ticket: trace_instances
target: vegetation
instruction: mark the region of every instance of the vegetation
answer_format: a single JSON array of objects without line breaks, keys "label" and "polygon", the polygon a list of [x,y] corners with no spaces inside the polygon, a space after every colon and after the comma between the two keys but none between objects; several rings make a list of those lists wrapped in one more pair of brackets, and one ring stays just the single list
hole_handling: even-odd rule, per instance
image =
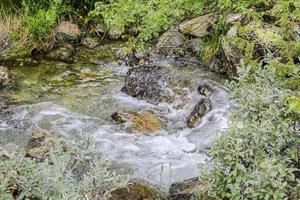
[{"label": "vegetation", "polygon": [[40,163],[38,160],[26,157],[24,152],[20,152],[15,156],[6,160],[1,160],[0,167],[0,199],[10,200],[17,199],[80,199],[105,198],[109,197],[111,191],[120,187],[126,186],[129,177],[117,175],[114,171],[110,170],[110,166],[109,162],[100,158],[93,145],[90,140],[82,140],[80,144],[66,144],[66,140],[57,138],[52,140],[53,146],[46,161]]},{"label": "vegetation", "polygon": [[[210,184],[207,191],[210,196],[220,199],[300,199],[299,151],[300,139],[296,129],[296,125],[300,118],[299,80],[300,46],[300,40],[295,39],[294,26],[300,23],[300,0],[223,0],[219,1],[205,0],[150,0],[146,1],[136,0],[114,0],[100,1],[96,0],[74,1],[50,0],[51,1],[24,0],[22,4],[17,1],[3,6],[10,7],[6,12],[2,12],[3,20],[0,25],[13,36],[15,43],[13,55],[26,54],[32,45],[47,49],[52,38],[54,25],[60,20],[74,18],[87,26],[94,23],[103,23],[108,34],[120,36],[130,34],[129,42],[136,48],[140,48],[148,41],[156,37],[162,32],[168,29],[174,22],[182,20],[186,17],[206,12],[215,12],[219,19],[213,28],[212,34],[203,38],[204,46],[198,57],[204,61],[209,61],[222,54],[225,46],[229,44],[243,55],[239,63],[234,63],[238,69],[238,73],[234,80],[229,81],[228,86],[231,92],[231,96],[235,101],[237,108],[233,115],[233,122],[231,128],[225,132],[210,150],[213,164],[209,172],[201,178]],[[58,144],[48,160],[42,165],[22,155],[0,164],[0,174],[5,181],[0,183],[0,198],[12,198],[11,193],[16,190],[20,191],[17,196],[24,197],[41,198],[46,197],[57,199],[70,197],[95,196],[94,183],[99,183],[96,187],[98,192],[103,193],[111,191],[115,186],[123,185],[126,181],[108,170],[107,162],[97,159],[86,147],[84,153],[75,147],[64,151]],[[90,164],[92,168],[85,179],[75,179],[72,172],[76,167],[67,167],[74,155],[83,160],[93,155]],[[243,15],[244,19],[232,24],[226,23],[226,19],[233,13],[239,13]],[[231,27],[236,27],[236,34],[231,35],[226,34]],[[62,180],[62,186],[56,186],[56,180]],[[31,171],[39,172],[34,176]],[[55,177],[53,171],[59,171]]]}]

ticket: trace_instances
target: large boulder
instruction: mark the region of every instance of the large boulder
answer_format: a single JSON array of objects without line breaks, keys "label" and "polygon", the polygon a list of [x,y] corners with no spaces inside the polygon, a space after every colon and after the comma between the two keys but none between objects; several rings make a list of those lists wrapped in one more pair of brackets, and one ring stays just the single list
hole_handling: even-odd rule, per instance
[{"label": "large boulder", "polygon": [[121,110],[121,111],[113,113],[111,117],[118,124],[125,124],[129,125],[128,127],[128,131],[131,132],[136,132],[148,134],[154,133],[159,130],[160,130],[162,126],[159,118],[153,114],[149,112],[146,112],[140,113],[128,110]]},{"label": "large boulder", "polygon": [[182,33],[186,33],[197,37],[201,37],[205,36],[209,34],[209,29],[216,20],[216,14],[214,13],[210,13],[205,15],[204,15],[184,22],[180,24],[179,28]]},{"label": "large boulder", "polygon": [[163,200],[164,199],[162,194],[161,194],[159,190],[152,188],[141,183],[132,183],[127,186],[128,187],[118,189],[112,192],[111,196],[109,200],[155,200],[159,199]]},{"label": "large boulder", "polygon": [[141,66],[135,67],[130,69],[127,73],[125,80],[125,84],[121,90],[123,92],[127,94],[140,100],[144,100],[148,102],[153,104],[157,104],[161,102],[168,102],[171,100],[167,89],[168,81],[168,77],[161,67],[155,66]]},{"label": "large boulder", "polygon": [[169,190],[169,196],[171,200],[214,200],[205,193],[205,189],[207,186],[208,185],[200,181],[198,177],[197,178],[193,178],[182,182],[174,183],[172,184]]},{"label": "large boulder", "polygon": [[163,34],[161,36],[156,46],[156,47],[160,54],[167,55],[167,56],[176,55],[183,55],[184,53],[184,48],[185,38],[184,34],[180,33],[176,28],[172,28]]},{"label": "large boulder", "polygon": [[6,67],[0,66],[0,89],[11,85],[12,81],[12,75],[11,73]]},{"label": "large boulder", "polygon": [[75,53],[75,47],[73,45],[69,44],[65,44],[64,46],[57,47],[51,51],[46,55],[46,58],[52,60],[58,60],[68,62],[72,61],[73,57],[73,56]]},{"label": "large boulder", "polygon": [[61,21],[57,27],[56,26],[55,32],[55,36],[57,43],[77,42],[79,41],[81,33],[81,31],[77,25],[69,21]]},{"label": "large boulder", "polygon": [[295,24],[294,31],[294,36],[295,40],[296,40],[300,41],[300,23],[296,25]]},{"label": "large boulder", "polygon": [[51,133],[43,129],[37,128],[39,129],[34,130],[28,143],[26,147],[26,155],[29,157],[34,158],[39,160],[43,160],[47,157],[49,152],[52,148],[53,146],[51,140],[52,142],[52,138]]},{"label": "large boulder", "polygon": [[196,125],[203,117],[205,115],[212,109],[212,105],[210,100],[208,99],[201,99],[194,108],[190,115],[187,118],[187,126],[190,128],[194,128]]}]

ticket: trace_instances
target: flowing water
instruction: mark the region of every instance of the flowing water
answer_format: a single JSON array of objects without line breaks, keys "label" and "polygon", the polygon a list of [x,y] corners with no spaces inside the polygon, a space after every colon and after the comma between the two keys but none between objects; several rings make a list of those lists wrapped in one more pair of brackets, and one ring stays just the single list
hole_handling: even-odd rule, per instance
[{"label": "flowing water", "polygon": [[[116,166],[120,166],[134,178],[165,187],[171,183],[198,176],[200,172],[197,166],[208,158],[207,151],[216,136],[229,125],[230,121],[229,115],[230,101],[228,100],[226,88],[222,85],[223,79],[199,67],[188,66],[184,67],[176,67],[169,64],[165,67],[171,78],[171,84],[181,89],[185,95],[185,103],[178,101],[171,103],[162,103],[155,105],[131,97],[121,92],[121,88],[127,71],[130,67],[115,63],[106,50],[100,48],[92,51],[81,49],[76,57],[76,62],[71,64],[55,61],[46,61],[30,62],[12,68],[16,78],[16,88],[9,93],[9,100],[11,105],[8,111],[0,116],[0,130],[1,138],[0,145],[14,143],[20,146],[24,145],[28,139],[31,129],[37,126],[62,135],[76,137],[82,134],[92,136],[100,153],[107,159],[112,161]],[[162,129],[153,134],[129,133],[127,128],[122,125],[116,125],[111,118],[111,114],[123,109],[139,112],[149,111],[160,118],[163,125]],[[191,129],[186,127],[186,118],[202,97],[197,92],[197,86],[201,83],[207,83],[216,91],[211,97],[213,108],[195,128]],[[113,49],[114,45],[108,48]]]}]

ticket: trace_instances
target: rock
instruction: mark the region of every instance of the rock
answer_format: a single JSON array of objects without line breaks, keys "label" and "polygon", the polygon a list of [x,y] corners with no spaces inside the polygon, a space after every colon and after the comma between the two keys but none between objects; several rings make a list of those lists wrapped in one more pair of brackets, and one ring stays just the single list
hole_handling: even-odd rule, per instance
[{"label": "rock", "polygon": [[26,155],[29,157],[34,158],[40,160],[44,160],[48,155],[48,154],[52,147],[51,138],[51,133],[50,133],[47,131],[39,128],[35,130],[34,130],[30,139],[26,147]]},{"label": "rock", "polygon": [[209,112],[212,108],[212,107],[211,103],[209,99],[201,99],[198,103],[194,108],[190,115],[187,118],[187,126],[190,128],[194,128],[197,122],[201,120],[203,116]]},{"label": "rock", "polygon": [[11,85],[12,83],[12,75],[11,73],[7,68],[0,65],[0,89]]},{"label": "rock", "polygon": [[96,26],[91,29],[91,32],[99,35],[102,34],[103,34],[107,31],[106,30],[104,23],[98,23]]},{"label": "rock", "polygon": [[13,42],[10,35],[4,31],[4,28],[0,26],[0,55],[5,54],[5,51],[11,48],[13,44]]},{"label": "rock", "polygon": [[111,198],[110,196],[109,200],[155,200],[159,199],[163,200],[164,199],[162,195],[158,190],[145,185],[140,183],[132,183],[127,186],[128,187],[117,189],[111,193]]},{"label": "rock", "polygon": [[216,14],[214,13],[211,13],[204,15],[181,23],[179,27],[181,32],[184,33],[185,33],[198,37],[202,37],[208,35],[209,33],[208,29],[209,29],[216,20]]},{"label": "rock", "polygon": [[123,124],[127,123],[130,124],[128,132],[139,132],[148,134],[153,133],[161,129],[161,123],[160,119],[151,113],[149,112],[143,112],[142,114],[132,111],[126,110],[122,110],[119,112],[113,113],[111,117],[118,124]]},{"label": "rock", "polygon": [[193,178],[182,182],[174,183],[171,186],[169,190],[169,195],[171,200],[213,200],[213,198],[209,197],[204,191],[207,186],[206,184],[201,182],[198,177],[197,178]]},{"label": "rock", "polygon": [[170,101],[169,95],[166,89],[168,84],[167,80],[168,76],[164,72],[161,67],[155,66],[141,66],[135,67],[130,69],[127,73],[125,80],[125,84],[121,90],[123,92],[127,94],[140,100],[144,100],[148,102],[153,104],[157,104],[161,102],[166,102]]},{"label": "rock", "polygon": [[97,47],[98,46],[100,42],[98,38],[92,37],[87,37],[83,39],[82,44],[87,47],[92,49],[93,48]]},{"label": "rock", "polygon": [[185,36],[177,30],[174,28],[173,28],[164,33],[159,39],[158,43],[157,43],[156,47],[160,54],[171,56],[172,55],[183,55],[184,53],[184,48]]},{"label": "rock", "polygon": [[62,23],[61,21],[57,27],[56,26],[55,33],[56,31],[55,35],[56,41],[59,43],[64,43],[69,42],[73,43],[74,42],[78,42],[81,34],[81,30],[79,29],[78,25],[75,24],[69,21],[62,21]]},{"label": "rock", "polygon": [[221,46],[226,59],[231,65],[235,65],[239,63],[242,58],[243,58],[244,54],[241,50],[236,47],[236,45],[231,42],[230,39],[225,37],[226,38],[222,38],[221,42]]},{"label": "rock", "polygon": [[110,26],[109,30],[108,31],[108,35],[110,39],[116,39],[114,40],[119,39],[120,39],[121,35],[122,37],[123,32],[116,26]]},{"label": "rock", "polygon": [[202,49],[203,45],[203,41],[199,38],[194,38],[196,39],[191,39],[188,44],[188,50],[195,55],[199,55],[199,54]]},{"label": "rock", "polygon": [[58,47],[54,49],[46,55],[46,58],[52,60],[58,60],[68,62],[72,61],[73,57],[73,56],[75,53],[75,48],[70,44],[65,44],[64,46]]},{"label": "rock", "polygon": [[15,146],[9,145],[7,145],[1,148],[0,149],[0,161],[2,160],[9,159],[13,157],[17,154],[17,150]]},{"label": "rock", "polygon": [[201,84],[199,85],[197,90],[199,94],[207,97],[211,96],[214,91],[214,89],[210,86],[207,84]]},{"label": "rock", "polygon": [[234,13],[236,14],[232,14],[227,17],[225,23],[227,24],[231,24],[237,22],[241,22],[243,19],[243,15],[239,13]]}]

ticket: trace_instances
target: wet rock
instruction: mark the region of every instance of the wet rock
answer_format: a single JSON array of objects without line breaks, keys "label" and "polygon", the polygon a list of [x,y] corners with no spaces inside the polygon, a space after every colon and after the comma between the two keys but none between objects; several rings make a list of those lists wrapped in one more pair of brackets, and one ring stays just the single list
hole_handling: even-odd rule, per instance
[{"label": "wet rock", "polygon": [[12,83],[12,75],[11,73],[7,68],[0,65],[0,89],[11,85]]},{"label": "wet rock", "polygon": [[35,130],[34,130],[28,143],[26,147],[26,154],[28,157],[35,158],[39,160],[44,160],[48,155],[48,154],[52,147],[51,138],[51,133],[50,133],[47,131],[39,128]]},{"label": "wet rock", "polygon": [[5,54],[5,51],[12,47],[13,43],[11,37],[8,33],[7,34],[1,26],[0,28],[0,55]]},{"label": "wet rock", "polygon": [[202,118],[203,116],[209,112],[212,108],[212,107],[211,103],[209,99],[201,99],[198,103],[194,108],[190,115],[187,118],[187,126],[190,128],[194,128],[198,121],[199,122]]},{"label": "wet rock", "polygon": [[46,58],[52,60],[58,60],[68,62],[72,61],[73,57],[73,56],[75,53],[75,48],[70,44],[65,44],[64,46],[58,47],[54,49],[46,55]]},{"label": "wet rock", "polygon": [[212,87],[207,84],[201,84],[199,85],[197,90],[199,94],[207,97],[211,96],[213,94],[214,90]]},{"label": "wet rock", "polygon": [[217,73],[222,74],[226,74],[230,76],[235,74],[234,69],[232,69],[230,68],[235,66],[229,66],[228,62],[223,54],[220,54],[216,55],[211,59],[203,64],[209,68],[209,69]]},{"label": "wet rock", "polygon": [[200,52],[203,46],[203,41],[199,38],[194,38],[196,39],[191,39],[188,44],[188,50],[195,55],[199,55]]},{"label": "wet rock", "polygon": [[11,145],[7,145],[5,146],[0,148],[0,161],[2,160],[9,159],[13,157],[17,154],[17,150],[15,146]]},{"label": "wet rock", "polygon": [[161,102],[167,102],[171,100],[167,91],[167,74],[163,71],[161,67],[155,66],[138,66],[140,67],[131,68],[128,72],[125,79],[125,84],[121,90],[123,92],[129,95],[138,99],[146,101],[153,104],[157,104]]},{"label": "wet rock", "polygon": [[210,13],[205,15],[204,15],[181,23],[179,27],[181,32],[184,33],[186,33],[197,37],[201,37],[205,36],[209,34],[209,29],[216,20],[216,14],[214,13]]},{"label": "wet rock", "polygon": [[79,38],[81,34],[81,30],[79,29],[78,25],[75,24],[69,21],[61,21],[57,27],[56,26],[55,32],[56,32],[55,36],[56,40],[58,43],[77,42],[79,41]]},{"label": "wet rock", "polygon": [[118,189],[112,192],[111,196],[109,200],[151,200],[164,199],[162,194],[156,189],[150,187],[140,183],[132,183],[127,186],[128,187]]},{"label": "wet rock", "polygon": [[98,46],[100,42],[98,38],[92,37],[87,37],[83,39],[82,44],[87,47],[92,49],[93,48],[97,47]]},{"label": "wet rock", "polygon": [[206,184],[201,182],[198,177],[197,178],[193,178],[182,182],[174,183],[171,186],[169,190],[169,195],[171,200],[213,200],[213,198],[209,197],[204,191],[205,187],[206,189]]},{"label": "wet rock", "polygon": [[184,46],[185,38],[184,34],[180,33],[176,28],[172,28],[166,32],[160,37],[156,47],[160,54],[167,55],[167,56],[176,55],[183,55],[184,53]]},{"label": "wet rock", "polygon": [[160,119],[151,113],[149,112],[144,112],[140,114],[140,113],[132,111],[126,110],[122,110],[119,112],[113,113],[111,117],[118,124],[129,124],[128,132],[139,132],[149,134],[154,133],[159,130],[160,130],[162,126],[161,123]]}]

